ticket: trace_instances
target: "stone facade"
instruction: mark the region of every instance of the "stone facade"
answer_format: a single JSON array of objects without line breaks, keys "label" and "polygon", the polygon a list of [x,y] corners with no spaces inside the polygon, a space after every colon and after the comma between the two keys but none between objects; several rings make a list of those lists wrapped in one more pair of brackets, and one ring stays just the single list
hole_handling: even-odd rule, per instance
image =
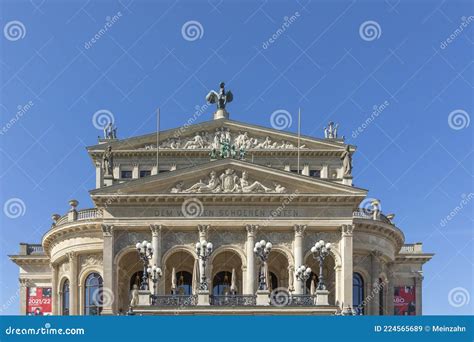
[{"label": "stone facade", "polygon": [[[382,213],[358,208],[368,191],[353,186],[347,159],[341,157],[355,152],[355,147],[344,143],[342,139],[301,137],[299,150],[297,138],[294,134],[246,124],[221,118],[188,127],[160,132],[158,151],[156,145],[157,133],[122,140],[101,138],[101,143],[87,148],[96,171],[96,189],[89,192],[96,208],[77,211],[77,201],[71,201],[69,212],[62,216],[54,215],[51,229],[46,232],[40,244],[20,244],[20,254],[10,257],[20,267],[20,313],[27,313],[27,287],[52,287],[52,314],[66,314],[81,315],[87,312],[86,279],[93,272],[102,279],[100,299],[102,315],[128,312],[134,284],[141,284],[142,263],[134,245],[144,240],[150,241],[154,251],[150,264],[161,268],[163,274],[156,288],[158,305],[132,305],[135,313],[150,314],[182,313],[307,314],[354,313],[353,276],[356,272],[363,280],[363,314],[394,314],[394,288],[413,286],[416,292],[416,314],[422,314],[422,265],[433,256],[422,252],[420,244],[405,244],[403,232]],[[254,244],[262,239],[274,244],[267,261],[268,291],[264,306],[253,301],[258,287],[259,262],[254,252]],[[319,267],[310,250],[320,240],[331,243],[332,248],[323,266],[323,274],[328,292],[328,305],[315,305],[314,294]],[[211,150],[218,148],[223,138],[238,150],[245,149],[245,155],[214,160]],[[201,305],[196,275],[199,268],[206,271],[208,286],[211,290],[210,305]],[[212,241],[214,250],[204,268],[197,263],[196,241]],[[301,265],[309,266],[313,271],[306,290],[294,271]],[[109,146],[113,149],[113,175],[104,174],[102,157]],[[236,294],[232,297],[223,296],[220,289],[226,286],[226,280]],[[283,305],[275,304],[272,298],[278,295],[287,300]],[[65,304],[64,281],[69,283],[68,302]],[[175,291],[187,291],[186,296]]]}]

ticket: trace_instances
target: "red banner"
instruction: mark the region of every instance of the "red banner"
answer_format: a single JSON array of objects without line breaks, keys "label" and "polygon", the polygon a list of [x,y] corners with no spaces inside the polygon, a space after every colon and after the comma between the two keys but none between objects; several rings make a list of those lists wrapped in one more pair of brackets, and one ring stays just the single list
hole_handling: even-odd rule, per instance
[{"label": "red banner", "polygon": [[52,303],[51,288],[29,287],[27,290],[27,315],[52,315]]},{"label": "red banner", "polygon": [[403,286],[399,287],[395,287],[394,292],[394,315],[416,315],[416,305],[415,290],[415,286]]}]

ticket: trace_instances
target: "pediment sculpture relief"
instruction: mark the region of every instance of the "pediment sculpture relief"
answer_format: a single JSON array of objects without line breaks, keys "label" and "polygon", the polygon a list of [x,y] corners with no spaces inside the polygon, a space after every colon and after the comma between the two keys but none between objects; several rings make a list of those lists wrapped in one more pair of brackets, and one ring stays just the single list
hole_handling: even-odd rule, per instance
[{"label": "pediment sculpture relief", "polygon": [[[171,137],[160,143],[159,147],[165,149],[212,149],[219,150],[222,144],[227,143],[230,145],[235,145],[237,151],[242,149],[246,150],[253,149],[296,149],[298,145],[286,140],[275,141],[269,136],[264,138],[260,137],[251,137],[248,132],[244,132],[240,131],[234,135],[229,128],[222,127],[215,130],[215,132],[199,132],[190,137]],[[143,149],[151,149],[156,148],[156,145],[148,144],[143,147]],[[308,148],[304,145],[301,145],[300,148]]]},{"label": "pediment sculpture relief", "polygon": [[179,182],[171,189],[170,193],[285,193],[287,188],[275,182],[271,187],[265,185],[258,181],[254,181],[250,180],[246,171],[243,171],[240,178],[233,169],[227,169],[218,176],[215,171],[211,171],[209,178],[205,181],[201,180],[189,187],[185,187],[183,182]]}]

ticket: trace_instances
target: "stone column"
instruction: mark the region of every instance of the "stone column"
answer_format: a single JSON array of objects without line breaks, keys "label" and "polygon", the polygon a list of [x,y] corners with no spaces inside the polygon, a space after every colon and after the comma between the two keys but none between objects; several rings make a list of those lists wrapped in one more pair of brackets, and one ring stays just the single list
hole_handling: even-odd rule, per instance
[{"label": "stone column", "polygon": [[103,240],[103,282],[104,300],[102,312],[103,315],[112,315],[114,312],[115,300],[110,300],[111,298],[114,299],[115,295],[119,295],[115,293],[114,282],[114,267],[113,262],[114,250],[113,246],[114,242],[113,235],[114,226],[102,224]]},{"label": "stone column", "polygon": [[139,164],[137,162],[132,164],[132,179],[138,179],[139,177]]},{"label": "stone column", "polygon": [[414,277],[415,289],[415,295],[416,311],[416,315],[422,315],[422,282],[424,277],[420,274],[419,274]]},{"label": "stone column", "polygon": [[253,250],[255,243],[256,232],[258,229],[258,225],[252,225],[248,224],[246,227],[247,232],[246,253],[247,258],[246,281],[246,286],[244,292],[244,294],[250,295],[254,294],[256,289],[255,282],[256,277],[255,266],[255,254]]},{"label": "stone column", "polygon": [[395,280],[394,273],[394,264],[395,263],[391,262],[387,264],[387,277],[386,292],[386,304],[385,315],[394,315],[394,291],[395,283],[394,278]]},{"label": "stone column", "polygon": [[327,165],[323,165],[321,170],[320,177],[324,179],[329,178],[329,166]]},{"label": "stone column", "polygon": [[157,225],[152,224],[150,227],[152,234],[152,246],[154,251],[153,256],[151,262],[151,266],[156,265],[157,267],[161,267],[161,259],[162,255],[161,246],[161,239],[162,225]]},{"label": "stone column", "polygon": [[78,290],[77,267],[77,257],[78,259],[77,253],[71,252],[67,254],[69,262],[69,297],[70,311],[70,315],[79,315],[78,300]]},{"label": "stone column", "polygon": [[309,164],[304,164],[303,167],[302,172],[301,170],[302,175],[310,176],[309,175]]},{"label": "stone column", "polygon": [[341,230],[341,237],[340,246],[342,262],[342,296],[341,301],[343,314],[349,315],[352,313],[353,297],[353,231],[354,225],[342,225]]},{"label": "stone column", "polygon": [[380,272],[380,263],[379,259],[382,254],[378,251],[374,251],[370,254],[371,266],[371,288],[370,286],[371,293],[365,294],[366,298],[370,295],[372,298],[372,300],[368,302],[369,308],[366,308],[368,313],[374,315],[379,315],[379,294],[378,294],[381,289],[378,287],[380,286],[378,281]]},{"label": "stone column", "polygon": [[58,265],[56,264],[51,264],[51,273],[52,293],[52,313],[53,315],[57,315],[59,314],[58,309]]},{"label": "stone column", "polygon": [[[208,305],[210,304],[209,297],[209,291],[199,290],[198,293],[198,305]],[[209,227],[210,229],[210,225],[198,225],[199,236],[199,240],[201,243],[206,240],[207,242]],[[206,277],[208,285],[209,286],[208,268],[205,268],[203,262],[200,258],[199,261],[199,269],[200,275],[206,274]]]},{"label": "stone column", "polygon": [[[303,242],[303,238],[304,232],[306,228],[306,225],[300,225],[294,224],[294,231],[295,232],[294,239],[294,257],[295,263],[294,268],[295,270],[299,267],[304,264]],[[294,294],[303,294],[303,284],[301,280],[296,279],[296,274],[294,279],[295,289]]]},{"label": "stone column", "polygon": [[19,301],[20,305],[19,309],[20,315],[26,315],[27,313],[27,297],[29,282],[27,279],[21,279],[20,277],[19,282],[19,293],[20,299]]},{"label": "stone column", "polygon": [[[152,224],[150,227],[152,234],[152,246],[154,251],[151,263],[152,266],[155,265],[158,267],[162,268],[162,242],[161,244],[162,238],[162,225],[156,225]],[[164,278],[161,278],[157,285],[157,294],[164,294],[164,290],[165,284]],[[151,288],[153,288],[153,283],[151,283]]]}]

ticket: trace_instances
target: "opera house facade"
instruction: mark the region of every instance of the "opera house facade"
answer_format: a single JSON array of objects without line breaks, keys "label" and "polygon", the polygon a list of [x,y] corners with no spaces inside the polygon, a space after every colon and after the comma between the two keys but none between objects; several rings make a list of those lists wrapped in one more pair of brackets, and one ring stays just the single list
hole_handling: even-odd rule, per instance
[{"label": "opera house facade", "polygon": [[52,215],[52,226],[38,243],[21,243],[19,253],[9,257],[19,266],[20,313],[30,315],[100,315],[207,314],[418,315],[422,313],[422,267],[433,255],[422,251],[422,243],[406,243],[403,232],[396,224],[394,216],[381,211],[381,200],[367,199],[367,190],[353,185],[352,156],[357,148],[338,137],[336,124],[330,123],[320,139],[231,120],[221,99],[226,93],[216,93],[207,100],[218,104],[213,120],[141,136],[119,139],[111,126],[105,128],[105,135],[98,144],[87,148],[96,177],[96,187],[88,193],[95,207],[83,210],[77,201],[71,200],[66,213]]}]

